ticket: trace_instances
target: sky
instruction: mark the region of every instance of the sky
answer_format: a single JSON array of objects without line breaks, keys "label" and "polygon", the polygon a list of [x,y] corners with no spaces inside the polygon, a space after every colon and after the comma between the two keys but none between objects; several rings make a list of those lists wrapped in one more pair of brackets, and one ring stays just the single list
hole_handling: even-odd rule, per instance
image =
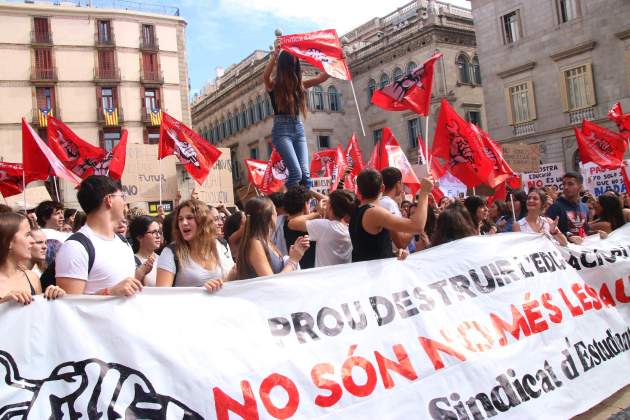
[{"label": "sky", "polygon": [[[200,90],[203,85],[216,77],[216,67],[225,68],[240,61],[257,49],[266,50],[273,44],[275,28],[280,28],[284,34],[307,32],[322,29],[336,29],[340,36],[344,33],[362,24],[375,17],[382,17],[407,4],[411,0],[214,0],[181,0],[177,1],[163,1],[164,4],[174,5],[180,7],[180,14],[187,22],[186,36],[191,95]],[[446,0],[450,3],[469,8],[471,4],[465,0]]]}]

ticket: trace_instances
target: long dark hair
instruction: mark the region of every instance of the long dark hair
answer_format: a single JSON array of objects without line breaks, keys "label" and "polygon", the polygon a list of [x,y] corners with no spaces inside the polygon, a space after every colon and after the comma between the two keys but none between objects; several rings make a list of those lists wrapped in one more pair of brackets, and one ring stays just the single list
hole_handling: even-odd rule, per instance
[{"label": "long dark hair", "polygon": [[[520,214],[516,214],[516,218],[515,222],[527,216],[527,207],[526,203],[527,199],[527,194],[523,190],[517,189],[519,190],[512,190],[508,195],[506,202],[510,202],[509,196],[512,195],[515,202],[518,201],[520,204],[521,209],[520,210]],[[508,214],[511,219],[512,213],[513,212],[509,211]]]},{"label": "long dark hair", "polygon": [[467,237],[477,235],[477,228],[472,224],[472,220],[465,207],[458,204],[449,206],[441,212],[437,219],[436,227],[431,238],[431,246],[436,246],[453,241]]},{"label": "long dark hair", "polygon": [[133,251],[136,253],[139,251],[140,246],[140,242],[138,238],[144,236],[147,232],[151,224],[156,221],[153,217],[145,215],[141,215],[133,218],[130,223],[129,228],[129,234],[131,241]]},{"label": "long dark hair", "polygon": [[464,201],[464,206],[466,207],[475,227],[479,226],[481,221],[477,217],[477,210],[482,206],[486,205],[486,201],[484,198],[477,196],[468,196]]},{"label": "long dark hair", "polygon": [[0,266],[5,264],[8,258],[10,245],[19,228],[22,221],[26,219],[26,216],[15,212],[6,212],[4,213],[0,213]]},{"label": "long dark hair", "polygon": [[602,195],[598,197],[598,202],[602,208],[602,212],[598,219],[601,221],[605,221],[611,223],[611,229],[614,230],[620,227],[625,224],[625,220],[622,209],[620,200],[616,197],[607,195]]},{"label": "long dark hair", "polygon": [[253,197],[246,202],[245,207],[245,211],[247,218],[244,232],[240,242],[237,261],[237,272],[239,280],[250,278],[251,273],[255,271],[248,260],[248,256],[251,246],[252,241],[256,239],[264,244],[268,243],[271,232],[274,227],[272,218],[273,214],[274,206],[272,201],[265,197]]},{"label": "long dark hair", "polygon": [[306,93],[302,81],[302,73],[299,59],[286,52],[282,51],[278,57],[275,77],[273,91],[277,107],[278,113],[296,116],[298,111],[305,117],[307,109],[306,104]]}]

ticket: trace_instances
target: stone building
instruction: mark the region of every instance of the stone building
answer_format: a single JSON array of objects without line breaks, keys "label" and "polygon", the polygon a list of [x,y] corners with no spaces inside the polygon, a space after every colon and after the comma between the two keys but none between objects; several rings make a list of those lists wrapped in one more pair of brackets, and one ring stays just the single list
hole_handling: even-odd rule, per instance
[{"label": "stone building", "polygon": [[41,3],[0,3],[0,62],[4,63],[0,68],[0,156],[4,161],[22,162],[20,121],[24,116],[46,139],[45,114],[49,113],[65,122],[82,138],[109,150],[119,141],[122,128],[129,131],[129,143],[157,143],[159,139],[159,123],[151,119],[151,111],[160,109],[190,124],[190,109],[188,95],[188,74],[184,32],[186,25],[176,8],[162,7],[146,10],[141,3],[136,3],[140,10],[94,8],[81,6],[83,2]]},{"label": "stone building", "polygon": [[484,92],[489,133],[496,139],[505,142],[536,144],[541,146],[543,163],[562,162],[567,170],[577,170],[577,148],[572,128],[586,118],[613,129],[615,125],[607,121],[606,114],[615,102],[620,101],[626,109],[630,109],[630,3],[626,0],[487,0],[471,0],[480,62],[484,72]]},{"label": "stone building", "polygon": [[[375,18],[350,31],[342,37],[366,134],[362,136],[357,110],[349,82],[331,78],[320,86],[310,89],[308,97],[309,112],[304,123],[310,152],[329,147],[345,146],[352,133],[356,133],[366,159],[385,126],[391,128],[409,158],[415,161],[417,154],[417,138],[420,133],[425,138],[424,119],[411,112],[387,112],[370,104],[371,96],[375,90],[398,78],[439,51],[445,56],[436,65],[429,133],[433,133],[441,97],[447,97],[460,114],[486,127],[481,84],[481,74],[476,52],[476,44],[470,10],[435,1],[418,0],[413,1],[384,17]],[[271,107],[261,78],[268,58],[268,51],[257,50],[238,64],[231,66],[196,98],[192,106],[193,127],[209,141],[231,149],[235,185],[246,183],[243,160],[247,158],[268,159],[271,148]],[[305,79],[316,73],[313,68],[304,65]],[[274,41],[271,33],[269,43]]]}]

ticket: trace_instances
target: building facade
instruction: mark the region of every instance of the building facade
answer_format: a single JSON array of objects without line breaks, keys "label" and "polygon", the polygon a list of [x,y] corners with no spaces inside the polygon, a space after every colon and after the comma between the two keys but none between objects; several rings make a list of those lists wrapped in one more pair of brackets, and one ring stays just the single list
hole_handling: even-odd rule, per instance
[{"label": "building facade", "polygon": [[[413,1],[384,17],[375,18],[342,36],[342,40],[353,79],[358,105],[366,132],[363,136],[355,102],[349,82],[331,78],[320,86],[311,88],[308,93],[308,111],[304,124],[310,153],[320,149],[345,145],[352,134],[356,133],[366,159],[371,152],[375,141],[379,139],[384,127],[390,127],[412,162],[416,160],[418,134],[426,138],[423,118],[411,112],[389,112],[371,105],[371,96],[375,90],[402,76],[437,52],[443,53],[443,59],[436,64],[431,114],[429,120],[429,134],[433,133],[441,98],[446,97],[463,116],[485,127],[485,116],[480,67],[476,54],[476,44],[471,11],[440,2],[420,0]],[[193,127],[209,141],[230,148],[233,162],[235,186],[247,183],[243,160],[247,158],[268,159],[271,149],[272,110],[263,83],[262,75],[268,58],[268,51],[257,50],[240,63],[227,68],[192,104]],[[305,79],[317,73],[309,66],[303,66]]]},{"label": "building facade", "polygon": [[484,92],[489,133],[499,141],[540,145],[543,164],[562,162],[566,170],[576,170],[578,158],[573,128],[587,118],[614,130],[614,125],[606,119],[607,112],[615,102],[620,101],[625,108],[630,110],[630,3],[626,0],[486,0],[471,0],[480,62],[484,72]]},{"label": "building facade", "polygon": [[[0,156],[4,161],[22,162],[20,121],[23,116],[46,138],[46,114],[51,114],[70,126],[81,138],[110,150],[118,143],[123,128],[129,130],[128,143],[158,144],[159,136],[159,122],[154,118],[160,109],[190,125],[190,111],[188,95],[188,74],[184,32],[186,23],[175,8],[167,9],[161,14],[138,11],[84,7],[65,2],[29,4],[9,3],[0,4],[0,76]],[[64,190],[70,191],[71,187],[65,186]]]}]

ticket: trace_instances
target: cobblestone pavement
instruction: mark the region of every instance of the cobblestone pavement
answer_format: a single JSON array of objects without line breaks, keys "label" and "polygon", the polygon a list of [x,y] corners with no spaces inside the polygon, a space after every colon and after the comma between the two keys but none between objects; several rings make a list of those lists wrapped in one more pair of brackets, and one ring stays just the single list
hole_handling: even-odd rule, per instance
[{"label": "cobblestone pavement", "polygon": [[630,420],[630,386],[626,386],[626,387],[614,394],[610,397],[588,411],[573,418],[575,420]]}]

